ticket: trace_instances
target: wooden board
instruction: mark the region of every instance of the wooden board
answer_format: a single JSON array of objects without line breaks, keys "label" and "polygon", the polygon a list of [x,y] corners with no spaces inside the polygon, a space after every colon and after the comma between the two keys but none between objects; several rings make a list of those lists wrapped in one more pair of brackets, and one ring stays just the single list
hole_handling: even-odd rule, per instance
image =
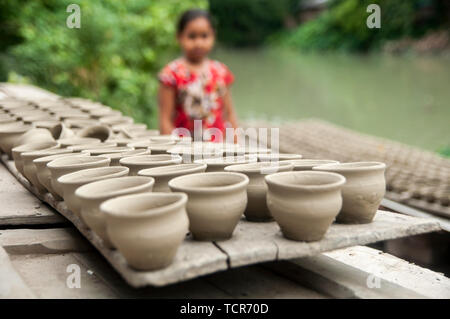
[{"label": "wooden board", "polygon": [[265,267],[309,287],[337,298],[434,298],[450,299],[450,279],[441,274],[413,264],[394,256],[372,248],[361,246],[356,246],[322,253],[315,256],[269,264]]},{"label": "wooden board", "polygon": [[346,247],[441,230],[439,224],[432,220],[411,217],[379,210],[373,223],[362,225],[351,225],[333,224],[325,236],[321,241],[309,243],[291,241],[283,238],[276,223],[253,223],[243,220],[239,223],[232,240],[217,242],[197,242],[188,237],[182,244],[172,265],[164,269],[155,271],[137,271],[129,267],[121,254],[116,250],[110,250],[104,246],[98,236],[86,227],[82,221],[68,210],[64,202],[57,202],[51,194],[39,195],[29,183],[17,171],[12,161],[8,161],[2,157],[6,166],[17,179],[27,188],[45,201],[73,223],[77,228],[98,250],[132,287],[153,286],[162,286],[182,281],[234,267],[270,261],[310,256],[323,252]]},{"label": "wooden board", "polygon": [[47,224],[62,223],[67,221],[64,218],[38,199],[35,195],[31,193],[21,185],[15,177],[11,175],[9,171],[2,165],[0,165],[0,226],[25,225]]},{"label": "wooden board", "polygon": [[[258,265],[233,269],[225,272],[221,272],[177,284],[164,287],[150,287],[139,289],[135,289],[129,286],[120,276],[83,236],[73,228],[51,228],[47,229],[18,229],[0,230],[0,299],[7,298],[149,298],[249,298],[327,298],[327,295],[301,285],[296,282]],[[68,265],[78,266],[80,270],[80,286],[76,289],[67,287],[67,280],[74,272],[67,272]]]}]

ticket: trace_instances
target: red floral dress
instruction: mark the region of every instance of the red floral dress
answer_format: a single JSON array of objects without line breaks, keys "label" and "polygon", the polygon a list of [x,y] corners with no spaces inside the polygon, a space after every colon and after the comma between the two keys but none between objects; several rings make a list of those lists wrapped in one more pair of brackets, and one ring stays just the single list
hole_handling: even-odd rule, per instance
[{"label": "red floral dress", "polygon": [[181,58],[171,62],[164,67],[159,74],[159,81],[165,85],[175,88],[176,92],[176,112],[174,120],[174,124],[177,128],[182,127],[188,129],[192,133],[194,129],[194,120],[202,120],[203,129],[212,128],[219,128],[224,134],[226,126],[223,117],[223,112],[224,104],[223,99],[228,86],[234,81],[234,76],[230,70],[222,63],[214,60],[208,60],[204,68],[199,72],[194,72],[189,70]]}]

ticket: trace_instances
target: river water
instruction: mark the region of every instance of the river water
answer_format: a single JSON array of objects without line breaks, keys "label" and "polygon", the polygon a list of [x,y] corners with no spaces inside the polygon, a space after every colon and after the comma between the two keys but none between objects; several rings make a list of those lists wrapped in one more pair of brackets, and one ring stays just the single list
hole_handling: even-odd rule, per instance
[{"label": "river water", "polygon": [[236,76],[232,91],[234,103],[240,118],[245,119],[267,119],[273,121],[282,121],[316,117],[362,132],[388,138],[433,151],[450,146],[450,57],[373,55],[365,56],[334,54],[301,54],[297,52],[270,50],[229,50],[219,49],[212,56],[227,64]]}]

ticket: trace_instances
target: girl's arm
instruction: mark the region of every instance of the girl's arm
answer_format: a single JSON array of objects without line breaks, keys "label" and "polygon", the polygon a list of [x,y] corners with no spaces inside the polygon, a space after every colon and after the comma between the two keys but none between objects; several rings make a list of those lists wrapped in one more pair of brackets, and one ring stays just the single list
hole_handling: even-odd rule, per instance
[{"label": "girl's arm", "polygon": [[[224,97],[224,102],[225,120],[227,120],[235,130],[238,126],[237,121],[237,116],[235,110],[233,106],[230,88],[228,87]],[[237,137],[238,136],[234,135],[234,142],[237,143]]]},{"label": "girl's arm", "polygon": [[176,96],[175,89],[169,86],[163,85],[165,84],[160,84],[158,93],[159,113],[159,128],[161,134],[171,134],[174,128],[173,121],[173,116],[175,108],[175,100]]},{"label": "girl's arm", "polygon": [[230,88],[228,88],[225,94],[224,99],[224,100],[225,119],[229,122],[235,130],[238,126],[237,121],[237,116],[233,106]]}]

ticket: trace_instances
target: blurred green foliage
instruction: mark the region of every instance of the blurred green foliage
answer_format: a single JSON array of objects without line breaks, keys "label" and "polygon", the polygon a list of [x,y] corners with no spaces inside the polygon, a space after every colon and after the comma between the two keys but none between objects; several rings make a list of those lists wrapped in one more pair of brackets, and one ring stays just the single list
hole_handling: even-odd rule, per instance
[{"label": "blurred green foliage", "polygon": [[439,148],[437,151],[439,154],[445,157],[449,157],[450,159],[450,146],[446,146]]},{"label": "blurred green foliage", "polygon": [[299,0],[209,0],[209,10],[218,24],[218,28],[217,32],[219,41],[230,46],[253,46],[262,44],[269,35],[283,28],[285,19],[293,12],[295,12]]},{"label": "blurred green foliage", "polygon": [[[335,0],[329,2],[328,8],[315,19],[302,24],[293,31],[284,31],[272,37],[271,42],[305,50],[323,51],[327,50],[350,51],[366,51],[377,48],[387,40],[396,39],[404,37],[415,37],[423,35],[427,31],[434,28],[445,27],[446,19],[445,0]],[[365,10],[372,3],[380,5],[381,11],[381,28],[369,29],[366,25],[367,17],[372,13]]]},{"label": "blurred green foliage", "polygon": [[[165,1],[131,0],[124,1],[108,0],[97,1],[87,0],[0,0],[0,28],[3,32],[0,36],[0,80],[26,81],[65,96],[79,96],[93,99],[120,110],[126,114],[133,116],[137,121],[146,123],[153,127],[156,123],[156,100],[155,96],[158,84],[156,75],[159,70],[174,54],[176,48],[175,33],[175,25],[180,12],[193,7],[207,8],[207,0],[169,0]],[[66,26],[66,19],[71,13],[66,12],[66,7],[72,3],[78,4],[81,9],[81,29],[71,29]]]}]

